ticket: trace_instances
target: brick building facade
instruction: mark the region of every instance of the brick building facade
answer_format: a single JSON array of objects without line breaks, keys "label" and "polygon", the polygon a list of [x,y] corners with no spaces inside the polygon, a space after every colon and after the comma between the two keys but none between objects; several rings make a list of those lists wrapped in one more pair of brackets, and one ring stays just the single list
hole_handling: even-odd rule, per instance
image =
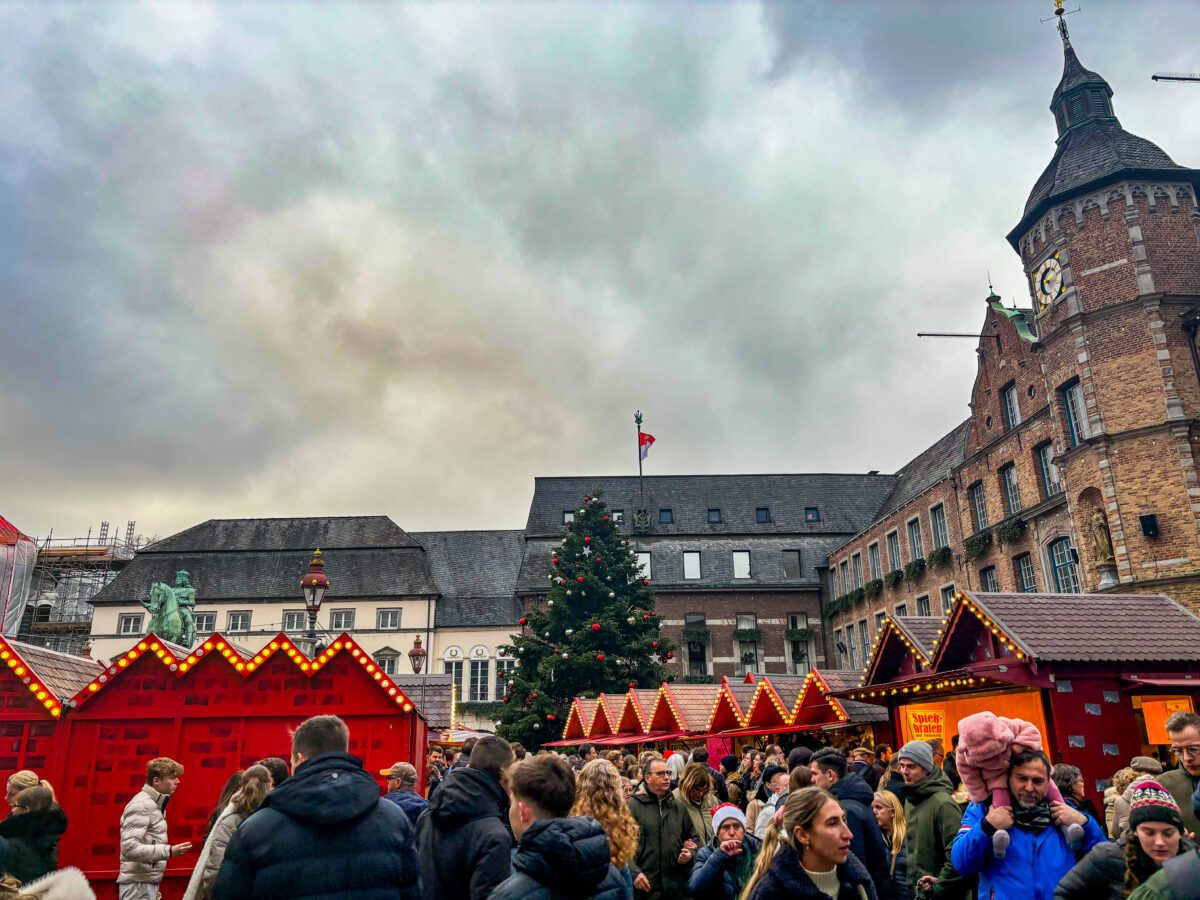
[{"label": "brick building facade", "polygon": [[901,470],[897,484],[874,523],[830,556],[829,650],[840,665],[861,666],[882,614],[938,615],[957,585],[984,591],[1164,592],[1195,608],[1200,607],[1200,488],[1196,472],[1200,407],[1200,361],[1195,344],[1200,298],[1200,217],[1196,197],[1200,171],[1180,167],[1159,147],[1122,129],[1111,104],[1112,90],[1102,77],[1082,66],[1063,27],[1064,72],[1050,102],[1059,132],[1054,158],[1034,186],[1019,222],[1008,237],[1029,279],[1031,308],[1007,308],[995,294],[988,296],[968,420]]}]

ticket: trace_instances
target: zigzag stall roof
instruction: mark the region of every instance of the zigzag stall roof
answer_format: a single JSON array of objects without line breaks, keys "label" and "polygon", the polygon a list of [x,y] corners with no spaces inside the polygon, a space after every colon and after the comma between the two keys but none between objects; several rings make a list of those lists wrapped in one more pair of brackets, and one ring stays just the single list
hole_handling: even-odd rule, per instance
[{"label": "zigzag stall roof", "polygon": [[721,691],[721,684],[707,684],[671,683],[663,685],[658,703],[665,703],[669,697],[675,711],[682,717],[681,730],[697,733],[706,731]]},{"label": "zigzag stall roof", "polygon": [[489,531],[422,532],[411,534],[424,549],[434,582],[440,595],[435,615],[436,627],[479,627],[516,625],[523,611],[515,593],[525,547],[524,534],[521,530]]},{"label": "zigzag stall roof", "polygon": [[[892,476],[860,474],[766,474],[762,475],[694,475],[646,476],[645,481],[646,508],[654,521],[653,533],[662,536],[707,535],[765,536],[782,533],[797,534],[855,533],[868,523],[891,486]],[[555,537],[563,532],[562,512],[578,510],[584,496],[600,492],[610,508],[626,512],[620,529],[632,535],[632,515],[639,505],[638,477],[632,476],[537,477],[525,532],[528,537]],[[657,525],[657,510],[670,507],[675,522],[670,525]],[[805,524],[805,508],[818,507],[822,519],[819,523]],[[770,507],[771,523],[756,523],[756,508]],[[707,509],[720,508],[722,523],[707,524]]]},{"label": "zigzag stall roof", "polygon": [[422,546],[385,517],[348,517],[344,518],[212,520],[155,543],[136,554],[123,570],[91,600],[93,604],[124,604],[147,601],[152,582],[173,583],[177,570],[188,570],[201,609],[206,601],[268,599],[298,600],[299,578],[307,569],[313,549],[322,548],[331,584],[329,598],[426,596],[438,593]]},{"label": "zigzag stall roof", "polygon": [[[1049,662],[1200,662],[1200,619],[1166,596],[1133,594],[1076,594],[978,593],[963,591],[960,596],[970,601],[992,619],[1013,642],[1035,660]],[[965,602],[959,602],[939,649],[941,655],[962,615],[967,613]]]},{"label": "zigzag stall roof", "polygon": [[[16,679],[27,688],[30,694],[29,705],[37,707],[53,717],[58,717],[66,703],[105,669],[97,660],[70,655],[9,639],[0,636],[0,669],[7,668]],[[15,701],[16,694],[3,705],[9,709],[25,704],[25,700]]]},{"label": "zigzag stall roof", "polygon": [[564,740],[584,737],[589,735],[596,710],[599,700],[576,697],[572,702],[562,736]]},{"label": "zigzag stall roof", "polygon": [[90,699],[115,682],[142,657],[155,658],[177,678],[184,678],[190,670],[213,656],[221,656],[241,677],[248,679],[273,657],[286,655],[302,673],[310,677],[314,676],[331,660],[340,654],[348,654],[358,662],[364,673],[399,709],[425,716],[392,678],[381,671],[367,651],[360,649],[348,633],[342,633],[323,651],[314,658],[310,658],[297,648],[288,635],[282,633],[265,644],[251,656],[242,656],[217,632],[191,650],[186,657],[176,655],[153,633],[134,642],[128,651],[113,660],[107,668],[102,667],[90,681],[72,697],[68,704],[72,707],[81,707]]},{"label": "zigzag stall roof", "polygon": [[[823,670],[814,668],[811,672],[815,686],[818,677],[828,690],[821,691],[827,703],[831,700],[841,705],[851,723],[860,724],[888,721],[887,709],[878,705],[833,697],[829,695],[857,687],[862,680],[863,672],[856,670]],[[797,697],[797,705],[803,698]],[[792,712],[798,712],[798,705]]]}]

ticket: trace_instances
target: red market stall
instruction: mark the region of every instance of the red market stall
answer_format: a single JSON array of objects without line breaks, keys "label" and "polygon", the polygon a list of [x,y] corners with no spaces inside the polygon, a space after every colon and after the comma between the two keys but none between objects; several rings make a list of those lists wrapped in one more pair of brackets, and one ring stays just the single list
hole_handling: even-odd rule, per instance
[{"label": "red market stall", "polygon": [[859,685],[861,673],[849,670],[820,670],[814,667],[809,673],[791,711],[790,717],[794,730],[839,730],[873,747],[875,743],[892,741],[887,708],[878,705],[855,700],[841,699],[834,693]]},{"label": "red market stall", "polygon": [[188,653],[148,635],[94,676],[71,700],[54,739],[67,764],[55,788],[71,823],[60,844],[59,863],[83,868],[100,896],[115,897],[121,811],[128,800],[144,783],[147,760],[166,755],[184,764],[185,773],[167,814],[171,842],[192,841],[195,852],[170,861],[163,887],[165,896],[179,896],[198,854],[208,816],[225,781],[235,771],[268,756],[290,757],[290,731],[311,715],[336,712],[350,726],[350,749],[371,773],[405,760],[418,768],[418,783],[424,783],[427,724],[405,692],[345,633],[312,660],[299,651],[283,633],[253,654],[239,652],[217,633]]},{"label": "red market stall", "polygon": [[598,700],[583,698],[575,698],[572,703],[563,732],[563,740],[582,740],[589,736],[591,725],[598,707]]},{"label": "red market stall", "polygon": [[1134,756],[1149,753],[1165,741],[1158,731],[1169,709],[1192,708],[1200,680],[1200,619],[1162,595],[1002,594],[963,592],[958,594],[930,652],[907,647],[900,636],[913,633],[907,622],[885,624],[861,686],[836,693],[842,698],[886,705],[899,743],[912,739],[942,738],[948,747],[961,717],[984,710],[1029,720],[1040,728],[1052,760],[1079,766],[1096,803],[1112,774]]}]

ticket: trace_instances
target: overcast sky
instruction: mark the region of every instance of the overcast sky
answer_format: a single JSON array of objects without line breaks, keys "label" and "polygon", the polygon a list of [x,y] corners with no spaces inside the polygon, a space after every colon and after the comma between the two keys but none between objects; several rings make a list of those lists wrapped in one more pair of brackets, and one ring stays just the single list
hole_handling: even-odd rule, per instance
[{"label": "overcast sky", "polygon": [[[893,471],[964,418],[976,364],[972,340],[917,340],[917,329],[978,331],[989,270],[1001,295],[1028,304],[1018,259],[1004,240],[1055,145],[1048,102],[1063,65],[1050,2],[832,2],[817,3],[213,4],[4,3],[0,15],[0,463],[0,513],[31,535],[82,533],[104,519],[161,536],[211,517],[386,514],[407,530],[522,527],[536,475],[636,473],[633,410],[657,438],[648,473]],[[1200,85],[1152,83],[1155,70],[1200,70],[1200,3],[1090,1],[1068,20],[1081,61],[1110,80],[1123,126],[1159,144],[1181,165],[1200,165]]]}]

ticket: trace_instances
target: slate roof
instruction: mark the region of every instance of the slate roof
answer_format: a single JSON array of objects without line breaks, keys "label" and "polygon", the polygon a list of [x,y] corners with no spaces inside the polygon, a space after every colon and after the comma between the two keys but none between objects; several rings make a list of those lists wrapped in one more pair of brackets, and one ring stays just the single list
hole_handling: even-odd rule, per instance
[{"label": "slate roof", "polygon": [[894,486],[884,502],[876,518],[880,518],[901,507],[915,498],[948,475],[949,470],[961,463],[965,457],[966,442],[971,422],[969,417],[905,465],[896,473]]},{"label": "slate roof", "polygon": [[150,586],[155,581],[173,584],[176,571],[188,570],[200,608],[208,601],[235,600],[300,600],[299,579],[307,569],[313,549],[322,548],[331,585],[328,597],[334,599],[433,595],[438,592],[421,545],[385,516],[296,519],[209,520],[142,549],[91,601],[95,605],[139,603],[148,599]]},{"label": "slate roof", "polygon": [[677,711],[690,731],[700,731],[705,729],[710,719],[714,703],[720,690],[720,684],[706,684],[672,683],[667,687]]},{"label": "slate roof", "polygon": [[[660,536],[703,535],[746,535],[855,533],[870,522],[891,485],[893,476],[861,474],[707,475],[651,476],[645,477],[645,507],[651,514],[653,533]],[[624,510],[623,531],[632,534],[632,517],[639,504],[638,479],[634,476],[537,477],[525,534],[530,537],[562,535],[562,512],[578,509],[583,497],[600,491],[610,508]],[[660,507],[673,509],[674,525],[659,525],[656,518]],[[805,508],[818,507],[822,519],[818,524],[805,524]],[[772,522],[756,524],[756,508],[770,507]],[[722,523],[707,524],[708,508],[721,508]]]},{"label": "slate roof", "polygon": [[916,646],[920,649],[927,659],[932,657],[933,650],[938,640],[938,632],[942,625],[942,618],[934,616],[928,617],[921,617],[911,616],[899,617],[893,616],[893,620]]},{"label": "slate roof", "polygon": [[349,516],[343,517],[270,518],[260,519],[212,519],[154,543],[142,552],[252,551],[296,550],[310,552],[315,549],[388,548],[417,546],[417,542],[386,516]]},{"label": "slate roof", "polygon": [[1097,73],[1087,69],[1083,66],[1070,43],[1064,45],[1064,71],[1052,97],[1051,104],[1052,108],[1066,92],[1086,84],[1094,84],[1109,87],[1104,78]]},{"label": "slate roof", "polygon": [[497,531],[418,532],[412,535],[425,550],[434,581],[441,595],[435,614],[436,628],[515,626],[522,613],[521,606],[515,595],[517,579],[525,549],[524,532],[517,530]]},{"label": "slate roof", "polygon": [[451,682],[451,675],[428,675],[400,674],[393,676],[389,676],[394,684],[411,700],[428,723],[430,730],[442,730],[450,728]]},{"label": "slate roof", "polygon": [[1115,662],[1200,661],[1200,619],[1164,595],[1090,594],[977,593],[962,592],[995,621],[1036,660],[1051,662]]},{"label": "slate roof", "polygon": [[[845,542],[846,536],[802,535],[787,536],[715,536],[675,537],[637,536],[635,550],[650,551],[652,584],[657,589],[727,589],[795,587],[819,587],[820,583],[815,566],[825,565],[828,554]],[[529,540],[517,586],[518,591],[544,591],[549,589],[550,562],[555,542],[549,539]],[[701,579],[684,580],[683,551],[699,551],[701,555]],[[733,554],[734,550],[751,552],[751,572],[749,578],[733,578]],[[783,550],[799,550],[801,555],[800,577],[785,576]]]},{"label": "slate roof", "polygon": [[67,654],[14,640],[8,642],[17,653],[33,670],[36,675],[61,702],[65,702],[87,686],[90,682],[104,671],[105,666],[96,660]]}]

